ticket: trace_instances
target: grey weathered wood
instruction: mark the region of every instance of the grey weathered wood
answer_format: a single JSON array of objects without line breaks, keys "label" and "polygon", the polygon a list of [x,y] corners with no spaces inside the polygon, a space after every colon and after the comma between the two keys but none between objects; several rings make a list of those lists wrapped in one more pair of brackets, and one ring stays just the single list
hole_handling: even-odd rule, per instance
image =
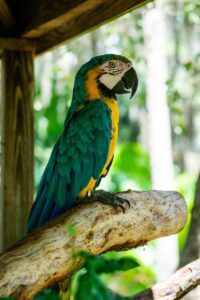
[{"label": "grey weathered wood", "polygon": [[176,192],[154,191],[139,192],[133,191],[129,191],[124,193],[120,193],[120,196],[130,201],[131,207],[126,209],[125,214],[120,208],[116,209],[110,206],[97,202],[81,205],[73,209],[49,223],[43,228],[34,232],[4,254],[0,256],[0,296],[7,295],[11,295],[18,299],[30,299],[38,292],[44,288],[54,284],[70,276],[72,269],[72,239],[67,233],[66,226],[72,224],[75,226],[77,234],[74,246],[77,251],[83,249],[93,254],[99,254],[111,250],[121,250],[128,249],[142,245],[156,238],[177,233],[182,229],[187,220],[187,208],[184,199]]},{"label": "grey weathered wood", "polygon": [[169,279],[163,282],[159,283],[148,289],[134,296],[129,298],[129,300],[178,300],[183,298],[183,296],[187,294],[196,287],[200,284],[200,259],[197,259],[174,273]]},{"label": "grey weathered wood", "polygon": [[2,170],[2,182],[3,220],[3,247],[6,248],[21,238],[24,232],[28,214],[33,198],[33,158],[34,144],[33,121],[33,51],[5,51],[2,60],[3,109],[3,124],[2,135],[3,155]]}]

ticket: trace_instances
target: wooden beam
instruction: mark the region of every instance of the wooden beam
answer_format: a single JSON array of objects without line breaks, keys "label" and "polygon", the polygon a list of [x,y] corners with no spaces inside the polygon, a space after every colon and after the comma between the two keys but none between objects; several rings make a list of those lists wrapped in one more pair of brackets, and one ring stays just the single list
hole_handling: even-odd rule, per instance
[{"label": "wooden beam", "polygon": [[[131,10],[150,2],[151,0],[95,0],[72,0],[74,1],[62,0],[57,1],[51,0],[32,0],[28,1],[6,0],[0,0],[0,37],[3,37],[13,39],[19,39],[23,46],[23,39],[30,40],[35,39],[37,40],[36,49],[36,53],[39,54],[59,44],[96,27]],[[5,40],[0,40],[0,48],[2,48],[1,43],[5,44]],[[6,44],[10,45],[10,41]],[[21,47],[19,43],[17,47]]]},{"label": "wooden beam", "polygon": [[13,31],[14,27],[16,26],[12,13],[8,4],[5,0],[0,0],[0,35],[2,36],[6,36],[10,35]]},{"label": "wooden beam", "polygon": [[22,36],[26,38],[33,38],[37,39],[36,50],[38,54],[43,52],[59,44],[106,22],[121,15],[126,13],[131,10],[147,3],[152,0],[108,0],[101,0],[93,1],[95,0],[76,1],[72,3],[66,0],[57,1],[51,0],[38,0],[36,1],[32,1],[30,8],[23,12],[23,14],[29,14],[29,10],[33,11],[37,9],[37,14],[33,18],[29,17],[29,23],[22,26]]},{"label": "wooden beam", "polygon": [[[27,37],[38,37],[58,27],[62,26],[63,23],[66,23],[73,19],[77,16],[80,16],[90,11],[95,11],[99,7],[107,2],[109,7],[112,12],[114,17],[115,13],[115,7],[113,7],[113,3],[111,1],[101,0],[76,0],[72,1],[62,0],[58,1],[48,0],[35,0],[26,2],[25,0],[21,8],[20,17],[21,26],[20,24],[20,33]],[[128,9],[132,8],[140,3],[146,2],[143,0],[131,0],[127,1],[121,0],[116,0],[115,3],[117,2],[120,9],[122,13],[124,9],[124,3],[129,2]],[[104,7],[102,7],[102,14],[104,10]]]},{"label": "wooden beam", "polygon": [[56,28],[61,25],[65,20],[69,19],[79,11],[85,12],[93,7],[95,7],[98,2],[102,3],[102,0],[72,0],[74,1],[62,0],[57,1],[49,0],[36,0],[34,1],[24,1],[23,5],[21,8],[21,17],[19,21],[20,23],[20,32],[23,36],[28,37],[38,37]]},{"label": "wooden beam", "polygon": [[33,198],[33,153],[34,149],[33,116],[33,51],[8,51],[4,52],[2,59],[3,107],[3,150],[2,183],[3,189],[2,194],[4,211],[3,216],[3,248],[6,248],[21,238],[24,233],[28,214]]},{"label": "wooden beam", "polygon": [[[56,283],[70,276],[75,267],[73,262],[72,247],[77,251],[84,250],[96,255],[111,250],[124,250],[139,246],[159,237],[166,236],[179,232],[183,227],[187,220],[187,209],[186,204],[183,198],[179,193],[171,191],[151,191],[140,192],[128,191],[117,195],[130,201],[130,208],[128,206],[124,214],[121,208],[117,209],[99,202],[84,204],[78,206],[45,225],[43,228],[37,230],[0,256],[0,296],[11,296],[18,300],[27,299],[31,299],[37,293],[43,289]],[[68,234],[66,229],[68,225],[73,225],[76,230],[76,237],[73,244],[72,237]]]},{"label": "wooden beam", "polygon": [[15,50],[30,51],[34,51],[35,49],[35,42],[34,40],[18,38],[0,38],[0,49],[7,50]]}]

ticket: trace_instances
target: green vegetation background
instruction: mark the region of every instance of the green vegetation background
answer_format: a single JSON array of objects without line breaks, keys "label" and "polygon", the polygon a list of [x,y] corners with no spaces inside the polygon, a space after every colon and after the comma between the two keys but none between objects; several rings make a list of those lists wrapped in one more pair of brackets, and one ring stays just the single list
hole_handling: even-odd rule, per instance
[{"label": "green vegetation background", "polygon": [[[151,189],[151,169],[147,139],[148,131],[148,124],[146,102],[146,62],[145,58],[146,52],[143,30],[143,17],[146,9],[141,9],[128,14],[51,52],[37,59],[35,69],[36,86],[35,97],[35,157],[36,163],[35,168],[36,188],[39,182],[52,148],[63,127],[63,123],[70,104],[75,74],[79,67],[94,55],[112,52],[121,53],[133,61],[139,77],[139,89],[134,99],[130,102],[127,96],[121,96],[119,100],[120,112],[119,137],[113,165],[109,174],[102,184],[102,188],[115,192],[131,188],[142,190]],[[189,149],[195,153],[197,136],[193,125],[192,135],[188,123],[188,114],[192,113],[192,123],[195,118],[200,106],[198,83],[200,67],[200,52],[192,56],[188,59],[184,59],[184,53],[189,51],[187,41],[185,37],[186,31],[192,32],[200,24],[199,7],[198,1],[184,1],[174,14],[174,7],[176,1],[169,1],[167,12],[171,32],[175,32],[176,36],[169,37],[169,51],[170,71],[168,83],[168,97],[171,114],[171,119],[173,139],[174,159],[176,175],[176,187],[186,198],[189,208],[192,208],[194,193],[195,174],[188,171],[184,164],[184,157],[183,148],[185,144]],[[104,256],[108,259],[127,257],[137,257],[141,262],[142,267],[125,271],[118,271],[111,274],[104,274],[100,277],[104,283],[122,295],[130,295],[151,286],[156,279],[155,272],[155,244],[152,242],[146,247],[125,252],[117,253],[108,253]],[[186,237],[188,226],[179,236],[179,242],[180,254]],[[181,83],[182,78],[189,83],[189,90],[185,91],[184,87]],[[192,36],[193,40],[198,38],[198,34]]]}]

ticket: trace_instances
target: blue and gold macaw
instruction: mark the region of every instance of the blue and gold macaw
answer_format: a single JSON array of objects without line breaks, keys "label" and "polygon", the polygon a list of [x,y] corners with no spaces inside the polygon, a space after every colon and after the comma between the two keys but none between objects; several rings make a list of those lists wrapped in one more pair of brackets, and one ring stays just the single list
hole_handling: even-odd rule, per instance
[{"label": "blue and gold macaw", "polygon": [[[76,202],[86,199],[86,201],[95,200],[92,196],[94,190],[100,182],[102,177],[106,176],[112,162],[118,133],[118,122],[119,118],[118,105],[116,94],[122,94],[131,92],[131,98],[136,91],[138,82],[136,73],[131,62],[123,56],[111,54],[107,54],[92,58],[89,62],[85,63],[79,70],[76,75],[71,106],[70,107],[65,122],[63,132],[56,142],[40,183],[35,201],[31,210],[28,222],[28,233],[64,212],[70,209]],[[101,200],[114,206],[120,206],[119,201],[115,203],[115,199],[112,200],[106,192],[100,196]]]}]

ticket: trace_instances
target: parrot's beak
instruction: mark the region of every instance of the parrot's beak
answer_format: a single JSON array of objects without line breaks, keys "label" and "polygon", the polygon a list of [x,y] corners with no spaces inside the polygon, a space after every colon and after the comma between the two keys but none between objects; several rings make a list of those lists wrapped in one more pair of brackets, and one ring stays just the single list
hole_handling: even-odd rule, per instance
[{"label": "parrot's beak", "polygon": [[137,89],[138,84],[138,80],[137,75],[134,69],[135,68],[130,68],[123,76],[121,80],[113,87],[112,91],[116,94],[122,94],[129,93],[131,90],[131,97],[129,98],[132,98],[135,93]]}]

